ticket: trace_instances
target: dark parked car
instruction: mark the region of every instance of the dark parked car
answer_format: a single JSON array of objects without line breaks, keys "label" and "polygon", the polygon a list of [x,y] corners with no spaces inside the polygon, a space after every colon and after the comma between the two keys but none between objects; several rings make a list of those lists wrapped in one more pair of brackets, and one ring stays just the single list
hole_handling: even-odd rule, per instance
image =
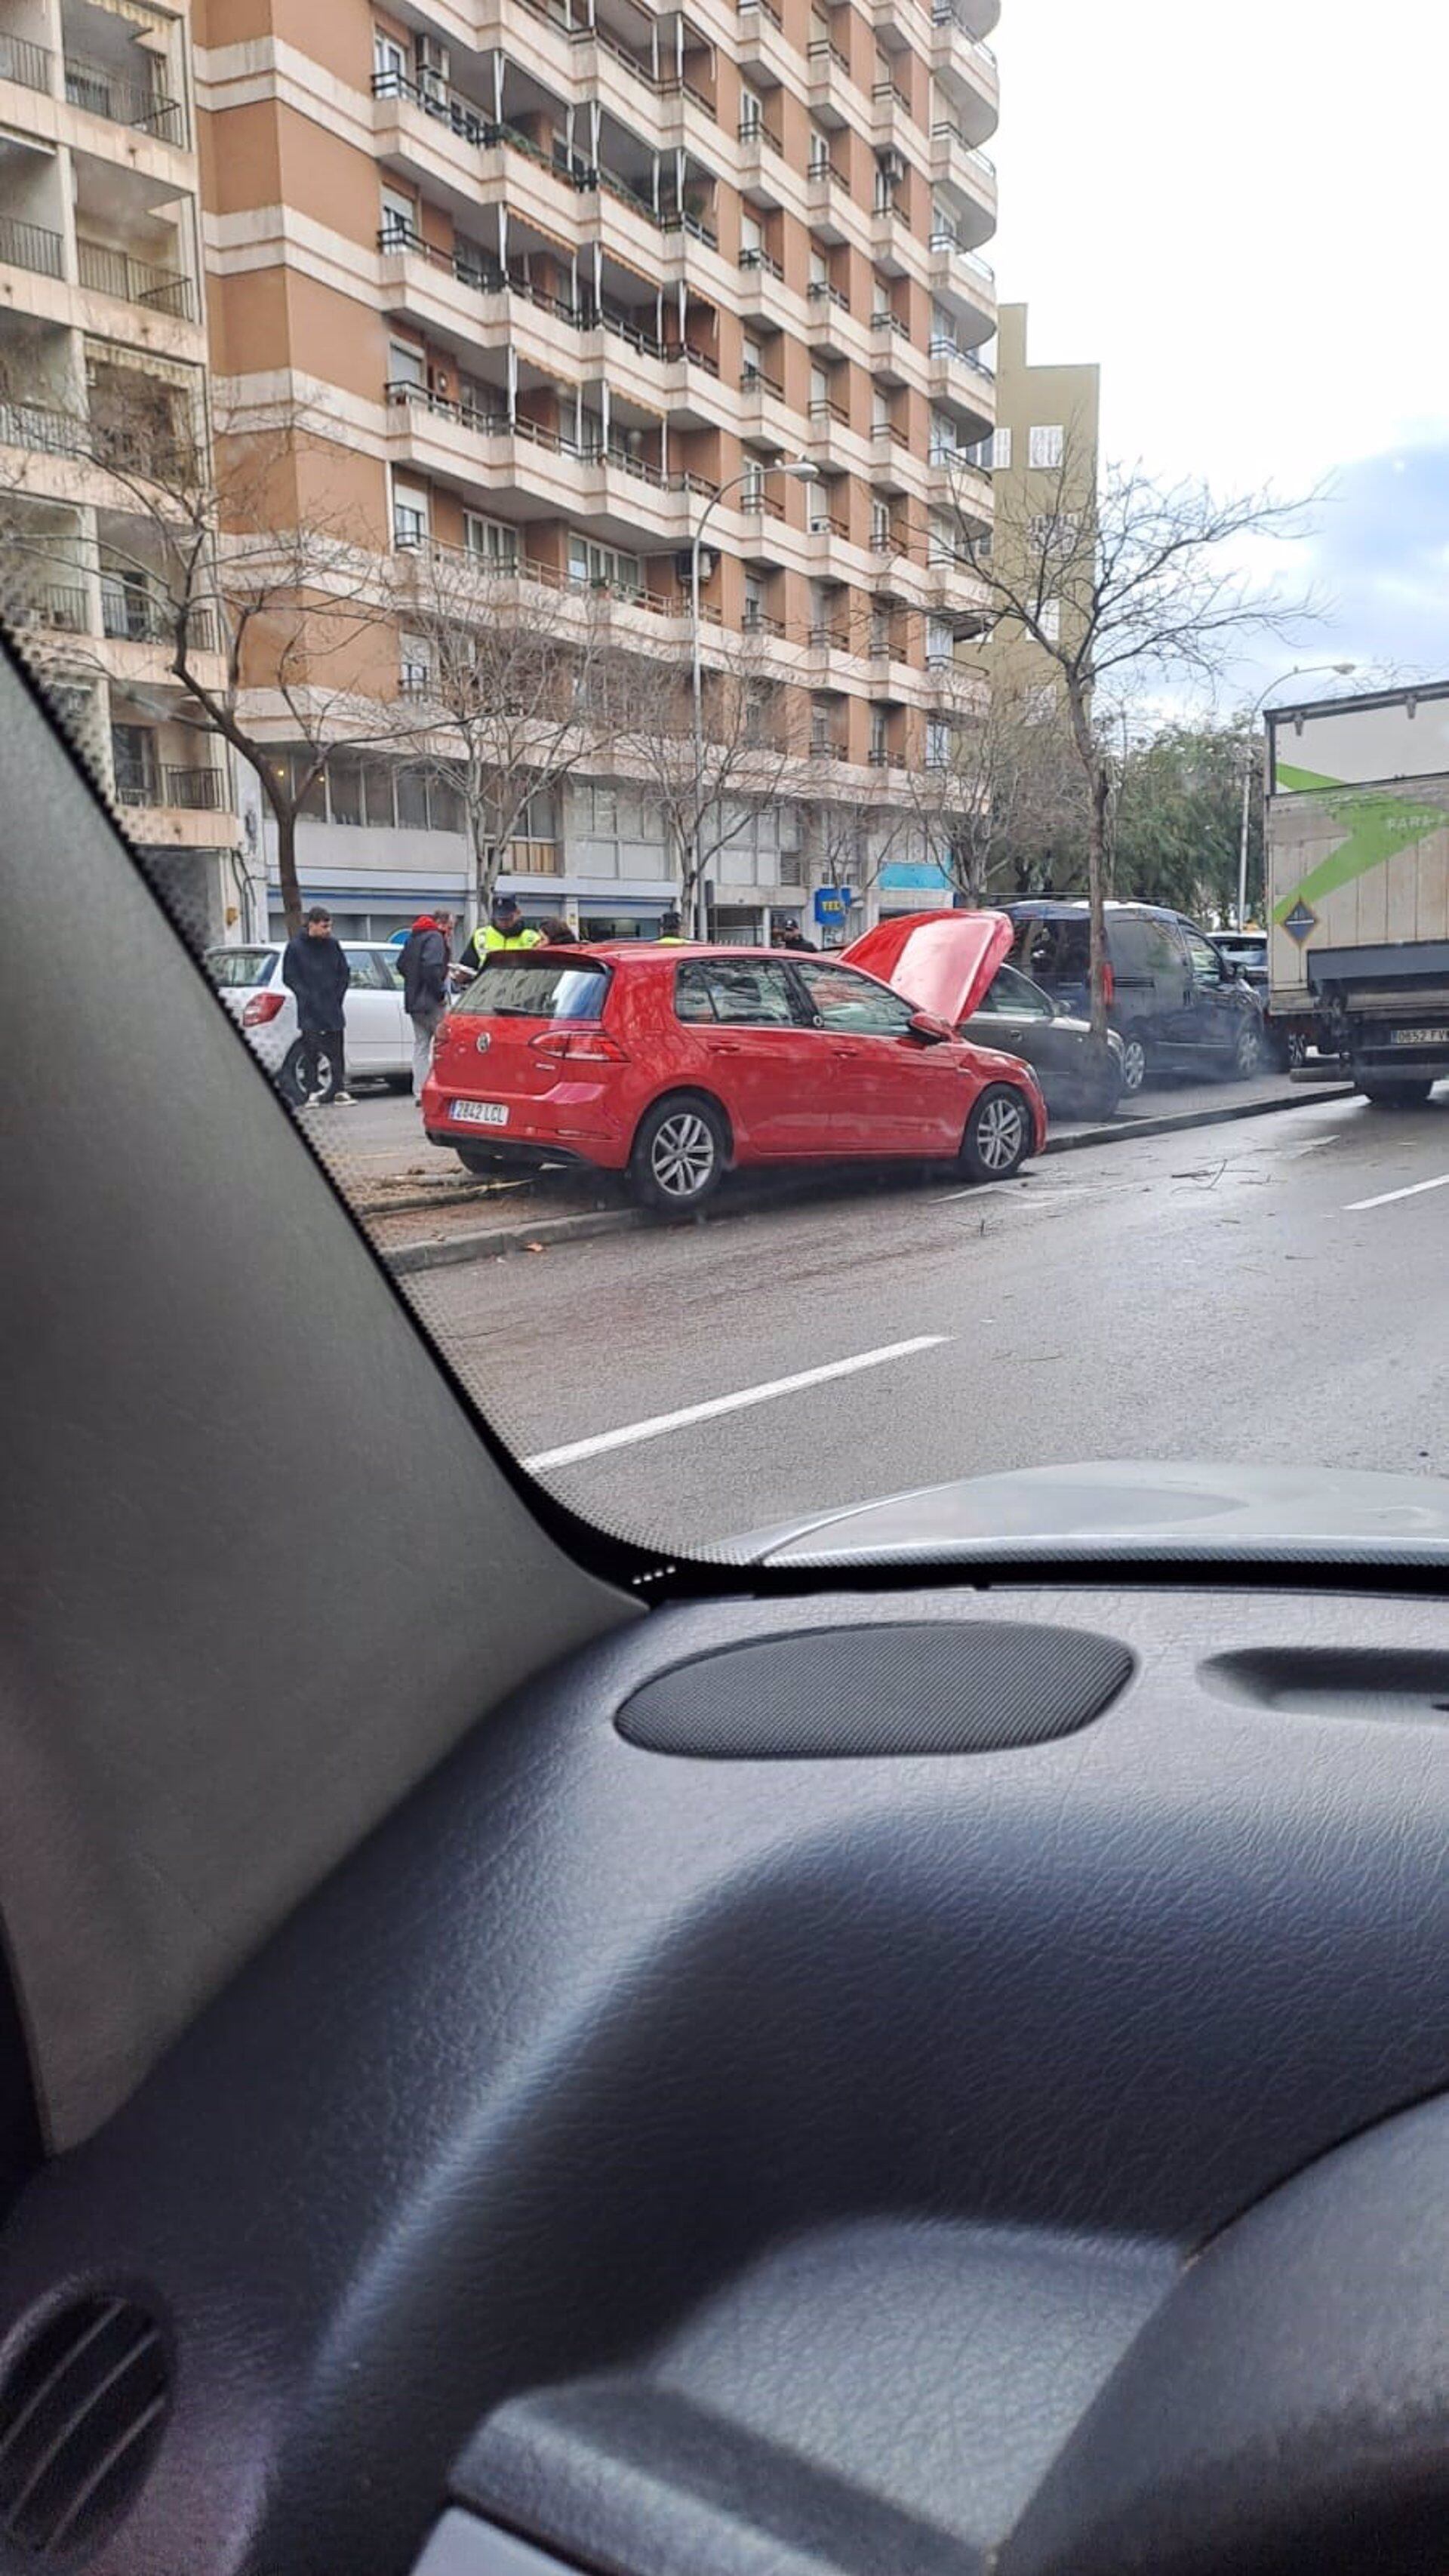
[{"label": "dark parked car", "polygon": [[1268,1053],[1275,1063],[1284,1067],[1303,1061],[1308,1050],[1303,1019],[1276,1020],[1269,999],[1270,981],[1267,932],[1250,928],[1239,931],[1222,931],[1208,934],[1219,954],[1256,993],[1263,1009]]},{"label": "dark parked car", "polygon": [[[878,976],[918,1006],[954,1019],[959,1035],[971,1043],[1009,1053],[1032,1065],[1051,1110],[1064,1115],[1110,1117],[1124,1088],[1124,1048],[1115,1030],[1095,1036],[1087,1019],[1071,1015],[1018,969],[1002,962],[1016,932],[1006,913],[950,910],[902,916],[882,922],[864,934],[847,953],[850,962]],[[980,933],[980,963],[973,975],[971,991],[963,994],[960,968],[968,924]],[[955,1006],[965,999],[970,1015],[955,1020]]]},{"label": "dark parked car", "polygon": [[[1218,952],[1209,937],[1168,908],[1132,903],[1107,904],[1107,1020],[1123,1040],[1123,1090],[1135,1094],[1156,1071],[1211,1071],[1245,1079],[1262,1069],[1268,1049],[1259,995]],[[1005,907],[1016,926],[1010,961],[1074,1016],[1090,1017],[1088,915],[1086,900],[1038,898]]]}]

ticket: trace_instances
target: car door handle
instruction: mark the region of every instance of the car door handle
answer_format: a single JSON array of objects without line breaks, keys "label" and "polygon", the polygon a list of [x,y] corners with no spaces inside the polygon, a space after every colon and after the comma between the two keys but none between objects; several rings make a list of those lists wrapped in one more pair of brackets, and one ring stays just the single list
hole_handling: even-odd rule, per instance
[{"label": "car door handle", "polygon": [[741,1055],[744,1051],[742,1043],[738,1041],[720,1040],[709,1040],[706,1049],[714,1055]]},{"label": "car door handle", "polygon": [[852,1044],[840,1043],[833,1046],[831,1050],[832,1055],[838,1058],[849,1060],[855,1058],[860,1052],[858,1045]]}]

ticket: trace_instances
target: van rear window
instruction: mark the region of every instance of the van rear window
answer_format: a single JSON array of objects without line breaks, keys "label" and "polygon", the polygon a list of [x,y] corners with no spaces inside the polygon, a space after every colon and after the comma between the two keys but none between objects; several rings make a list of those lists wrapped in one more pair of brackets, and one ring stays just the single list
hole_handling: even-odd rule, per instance
[{"label": "van rear window", "polygon": [[611,979],[608,967],[596,961],[562,964],[558,958],[514,954],[487,964],[454,1007],[463,1014],[494,1017],[525,1017],[546,1020],[598,1020],[602,1015]]}]

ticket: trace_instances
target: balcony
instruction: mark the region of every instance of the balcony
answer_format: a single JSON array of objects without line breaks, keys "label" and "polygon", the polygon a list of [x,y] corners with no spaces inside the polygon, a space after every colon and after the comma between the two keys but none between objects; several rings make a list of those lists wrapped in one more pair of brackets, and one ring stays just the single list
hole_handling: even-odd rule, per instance
[{"label": "balcony", "polygon": [[929,343],[928,388],[932,402],[947,405],[967,415],[972,422],[982,424],[981,434],[991,427],[995,417],[995,372],[971,351],[960,348],[954,341],[937,333]]},{"label": "balcony", "polygon": [[41,276],[61,280],[64,276],[64,248],[62,235],[50,229],[6,215],[0,215],[0,264],[20,268]]},{"label": "balcony", "polygon": [[46,47],[0,30],[0,80],[7,80],[41,95],[52,94],[52,69],[54,57]]},{"label": "balcony", "polygon": [[821,354],[845,358],[850,352],[851,336],[841,325],[850,318],[849,298],[825,278],[810,280],[807,290],[808,311],[806,337],[809,348]]},{"label": "balcony", "polygon": [[121,250],[80,237],[77,241],[78,280],[82,288],[189,323],[196,321],[196,307],[192,283],[184,273],[142,261]]},{"label": "balcony", "polygon": [[[170,647],[174,642],[177,614],[176,606],[163,594],[129,581],[122,582],[103,574],[101,586],[102,632],[108,640]],[[214,654],[218,649],[216,616],[210,607],[197,603],[186,612],[188,643],[196,652]]]},{"label": "balcony", "polygon": [[956,234],[937,225],[930,234],[928,279],[933,297],[952,305],[967,316],[969,333],[974,340],[988,337],[996,324],[996,280],[992,265],[961,245]]},{"label": "balcony", "polygon": [[87,592],[83,583],[59,583],[47,582],[34,587],[16,604],[14,613],[21,627],[55,633],[79,635],[89,631],[89,612]]},{"label": "balcony", "polygon": [[114,769],[116,802],[129,809],[146,808],[196,813],[221,813],[227,810],[226,780],[222,770],[209,766],[181,767],[117,758]]},{"label": "balcony", "polygon": [[789,308],[778,290],[782,287],[784,272],[779,262],[764,248],[747,248],[739,254],[741,311],[748,317],[763,315],[782,320],[788,317]]},{"label": "balcony", "polygon": [[871,360],[873,376],[878,383],[902,385],[908,382],[910,373],[905,354],[911,347],[908,326],[888,308],[878,308],[871,317]]},{"label": "balcony", "polygon": [[775,208],[783,204],[785,166],[782,142],[776,130],[761,117],[741,118],[738,129],[741,192],[753,202]]},{"label": "balcony", "polygon": [[769,614],[752,602],[746,602],[741,621],[741,631],[746,634],[761,635],[777,640],[783,639],[785,632],[784,622],[779,618]]},{"label": "balcony", "polygon": [[938,68],[958,53],[966,59],[978,53],[995,73],[995,55],[985,40],[996,26],[1000,12],[999,0],[932,0],[930,13],[933,31],[933,68]]},{"label": "balcony", "polygon": [[938,120],[931,129],[929,168],[932,186],[951,188],[962,210],[955,214],[958,240],[967,249],[988,238],[995,228],[997,211],[997,176],[994,162],[983,150],[966,145],[960,127],[951,120]]},{"label": "balcony", "polygon": [[794,56],[784,37],[782,15],[773,0],[738,0],[738,29],[735,48],[740,67],[769,87],[778,87],[791,71]]},{"label": "balcony", "polygon": [[809,445],[813,462],[834,465],[847,472],[856,457],[848,410],[834,399],[817,397],[809,403]]},{"label": "balcony", "polygon": [[[0,446],[11,446],[35,453],[66,457],[82,457],[89,453],[90,442],[86,425],[73,415],[40,405],[0,401]],[[0,262],[5,255],[0,247]]]},{"label": "balcony", "polygon": [[151,84],[135,81],[103,65],[66,55],[64,67],[64,92],[67,104],[107,121],[155,136],[162,141],[185,149],[188,142],[184,106]]},{"label": "balcony", "polygon": [[849,181],[833,160],[817,157],[809,163],[806,175],[807,214],[811,229],[826,243],[838,245],[849,239],[848,218],[845,211],[852,203]]},{"label": "balcony", "polygon": [[812,113],[822,124],[839,129],[847,127],[860,116],[861,93],[852,79],[848,56],[828,38],[818,36],[809,42],[807,50],[807,100]]},{"label": "balcony", "polygon": [[871,139],[878,148],[890,145],[903,146],[920,141],[915,127],[908,95],[893,79],[887,77],[873,82],[871,90]]}]

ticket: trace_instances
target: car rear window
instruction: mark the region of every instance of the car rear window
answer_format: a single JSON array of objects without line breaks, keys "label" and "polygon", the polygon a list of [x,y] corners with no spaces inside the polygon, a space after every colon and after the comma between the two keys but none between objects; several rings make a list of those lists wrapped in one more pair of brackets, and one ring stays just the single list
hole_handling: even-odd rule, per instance
[{"label": "car rear window", "polygon": [[1031,917],[1021,922],[1011,953],[1011,962],[1028,976],[1048,989],[1062,982],[1076,982],[1085,978],[1088,967],[1088,931],[1085,917],[1060,919]]},{"label": "car rear window", "polygon": [[208,951],[205,960],[207,974],[217,989],[250,988],[269,983],[276,964],[276,952],[269,949],[235,947]]},{"label": "car rear window", "polygon": [[602,1016],[610,982],[610,970],[599,961],[562,963],[557,957],[513,954],[505,961],[489,962],[455,1006],[468,1015],[538,1018],[542,1020],[596,1020]]}]

